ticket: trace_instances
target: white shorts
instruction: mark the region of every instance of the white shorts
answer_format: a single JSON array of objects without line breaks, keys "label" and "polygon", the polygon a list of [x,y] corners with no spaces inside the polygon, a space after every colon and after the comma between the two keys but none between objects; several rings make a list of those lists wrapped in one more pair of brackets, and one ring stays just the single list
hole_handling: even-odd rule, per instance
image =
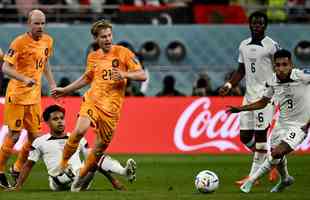
[{"label": "white shorts", "polygon": [[[274,112],[274,106],[270,103],[264,108],[259,110],[242,112],[240,114],[240,129],[243,130],[265,130],[270,125],[273,118]],[[250,103],[252,102],[247,102],[246,98],[244,98],[243,101],[243,105],[245,105]]]},{"label": "white shorts", "polygon": [[286,143],[294,150],[298,147],[298,145],[302,143],[303,141],[307,136],[307,134],[301,130],[301,124],[293,124],[287,125],[289,124],[281,125],[280,123],[276,125],[276,126],[272,131],[270,139],[270,144],[271,148],[273,148],[280,144],[283,140]]}]

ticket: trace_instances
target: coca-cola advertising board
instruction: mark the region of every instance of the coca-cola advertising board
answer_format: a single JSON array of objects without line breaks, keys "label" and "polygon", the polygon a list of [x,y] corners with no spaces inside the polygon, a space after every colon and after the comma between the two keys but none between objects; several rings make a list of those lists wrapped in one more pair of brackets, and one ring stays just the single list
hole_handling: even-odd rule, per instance
[{"label": "coca-cola advertising board", "polygon": [[[166,154],[174,154],[211,153],[215,154],[224,153],[234,154],[235,153],[249,153],[249,151],[239,140],[239,114],[227,114],[225,111],[228,105],[240,105],[242,101],[242,97],[205,97],[201,98],[189,97],[132,97],[125,99],[119,124],[113,138],[112,142],[107,151],[110,153],[132,153],[151,154],[155,153]],[[43,98],[42,105],[43,109],[52,104],[57,103],[63,105],[66,109],[66,130],[71,131],[74,127],[80,106],[81,98],[77,97],[67,97],[56,101],[51,98]],[[297,153],[310,153],[310,137],[308,136],[298,149]],[[94,133],[90,130],[85,136],[91,145],[94,141]],[[14,147],[18,150],[26,137],[26,131],[23,131],[18,144]],[[0,144],[8,128],[2,125],[0,135]],[[3,107],[4,100],[2,97],[0,107],[1,113],[3,113]],[[42,132],[48,132],[48,128],[44,124]],[[0,117],[0,123],[3,124],[3,114]],[[277,119],[277,113],[274,118]]]}]

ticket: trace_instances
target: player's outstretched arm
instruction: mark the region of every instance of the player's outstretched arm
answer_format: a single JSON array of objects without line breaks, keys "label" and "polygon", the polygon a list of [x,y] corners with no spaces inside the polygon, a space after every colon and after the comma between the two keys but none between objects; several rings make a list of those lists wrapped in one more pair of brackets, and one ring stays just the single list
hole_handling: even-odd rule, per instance
[{"label": "player's outstretched arm", "polygon": [[112,78],[113,80],[117,80],[128,79],[138,81],[145,81],[147,78],[145,73],[143,69],[142,69],[135,71],[124,72],[117,68],[113,68],[112,73]]},{"label": "player's outstretched arm", "polygon": [[235,71],[229,81],[224,84],[219,90],[219,95],[224,96],[225,96],[230,92],[231,88],[237,85],[243,78],[245,74],[245,67],[244,63],[239,63],[239,66],[237,71]]},{"label": "player's outstretched arm", "polygon": [[13,65],[7,62],[4,62],[3,67],[2,65],[2,70],[4,74],[8,75],[10,77],[23,82],[29,87],[33,86],[36,83],[35,80],[34,80],[19,73],[15,70]]},{"label": "player's outstretched arm", "polygon": [[11,190],[16,190],[16,191],[20,190],[26,180],[32,169],[35,164],[35,162],[31,160],[27,160],[22,169],[20,172],[20,174],[17,181],[16,186]]},{"label": "player's outstretched arm", "polygon": [[229,110],[228,108],[227,112],[232,113],[236,113],[244,111],[248,111],[257,110],[264,108],[269,103],[271,99],[267,97],[261,97],[263,98],[253,103],[239,107],[229,106]]},{"label": "player's outstretched arm", "polygon": [[90,83],[89,82],[88,79],[83,75],[78,79],[65,87],[57,87],[51,90],[51,92],[52,96],[56,98],[66,95],[68,93],[72,92],[81,88],[85,86]]}]

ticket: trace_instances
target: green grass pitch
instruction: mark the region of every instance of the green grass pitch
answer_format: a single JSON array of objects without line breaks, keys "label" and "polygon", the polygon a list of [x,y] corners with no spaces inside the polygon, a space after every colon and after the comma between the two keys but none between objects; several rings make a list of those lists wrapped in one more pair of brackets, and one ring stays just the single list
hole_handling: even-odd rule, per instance
[{"label": "green grass pitch", "polygon": [[[137,182],[130,184],[120,176],[119,178],[127,187],[129,191],[115,191],[102,174],[97,174],[90,191],[77,193],[65,192],[49,192],[46,170],[41,162],[37,163],[21,191],[17,192],[8,192],[0,191],[0,200],[47,200],[51,199],[56,200],[79,200],[83,199],[98,200],[106,199],[111,200],[158,200],[162,199],[175,200],[195,200],[199,199],[208,200],[226,200],[265,199],[272,200],[277,199],[281,200],[298,199],[309,199],[310,193],[310,176],[309,172],[310,160],[310,155],[292,155],[288,157],[289,170],[296,180],[295,184],[283,192],[278,194],[268,193],[274,183],[269,183],[265,176],[260,185],[254,187],[251,193],[247,194],[242,194],[237,186],[234,185],[234,181],[247,174],[249,170],[251,156],[247,155],[111,155],[115,158],[118,159],[124,163],[130,157],[134,158],[137,162],[138,166],[137,173]],[[213,171],[218,174],[220,181],[220,187],[215,193],[209,194],[202,194],[196,191],[194,187],[194,177],[200,170],[208,169]]]}]

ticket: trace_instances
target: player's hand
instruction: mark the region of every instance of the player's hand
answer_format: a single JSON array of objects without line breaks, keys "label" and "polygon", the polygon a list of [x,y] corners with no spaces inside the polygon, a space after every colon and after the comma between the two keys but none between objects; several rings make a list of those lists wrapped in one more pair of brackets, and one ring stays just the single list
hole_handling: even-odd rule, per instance
[{"label": "player's hand", "polygon": [[125,77],[125,72],[122,71],[118,68],[112,68],[112,70],[111,79],[117,81],[123,80]]},{"label": "player's hand", "polygon": [[33,79],[27,77],[26,79],[25,77],[24,83],[25,83],[27,87],[31,87],[36,84],[36,81]]},{"label": "player's hand", "polygon": [[65,89],[62,87],[57,87],[53,89],[51,89],[51,94],[54,98],[58,98],[65,95],[66,93]]},{"label": "player's hand", "polygon": [[225,96],[230,92],[231,88],[232,87],[230,87],[226,84],[220,88],[219,91],[219,95],[221,96]]},{"label": "player's hand", "polygon": [[238,113],[242,111],[242,109],[240,107],[228,106],[228,110],[227,108],[226,113]]}]

